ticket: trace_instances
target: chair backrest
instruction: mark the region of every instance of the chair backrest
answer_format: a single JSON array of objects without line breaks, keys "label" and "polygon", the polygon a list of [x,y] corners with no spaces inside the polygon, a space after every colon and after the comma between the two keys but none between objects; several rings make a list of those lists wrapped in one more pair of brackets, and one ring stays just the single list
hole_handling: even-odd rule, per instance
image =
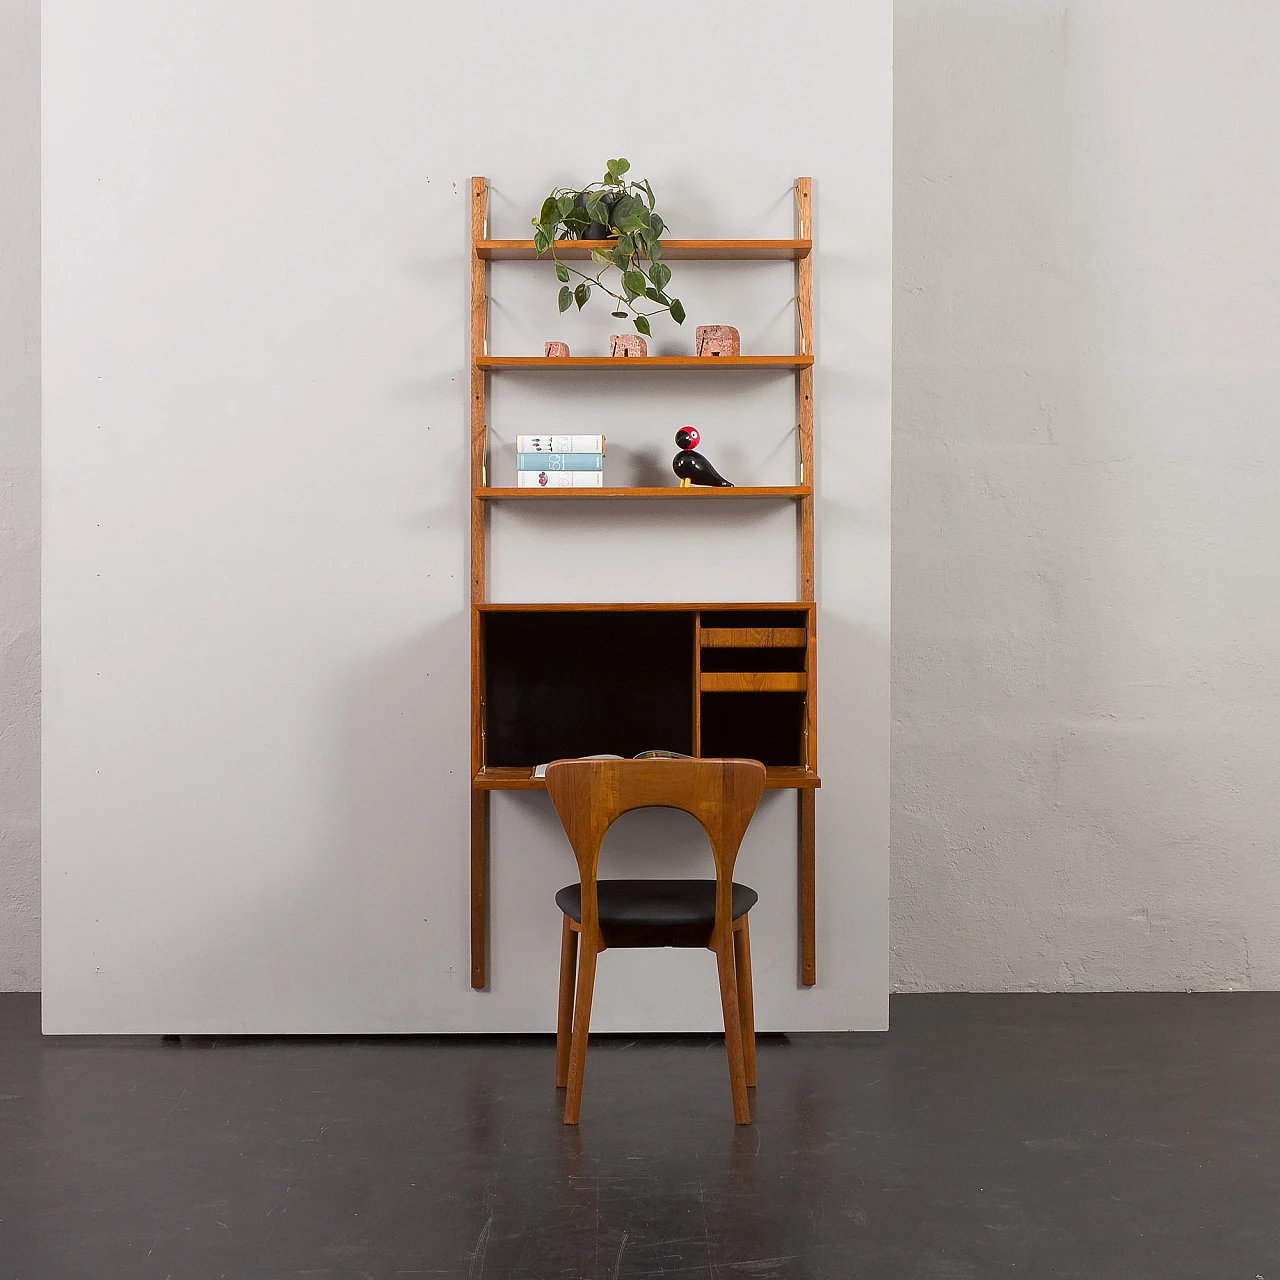
[{"label": "chair backrest", "polygon": [[596,883],[601,844],[609,828],[622,814],[638,808],[665,807],[686,811],[698,821],[709,837],[716,871],[716,931],[732,927],[732,877],[740,845],[760,798],[765,783],[765,768],[759,761],[738,759],[656,759],[652,760],[570,760],[554,762],[546,770],[547,789],[573,849],[579,867],[584,929],[594,929],[598,922]]}]

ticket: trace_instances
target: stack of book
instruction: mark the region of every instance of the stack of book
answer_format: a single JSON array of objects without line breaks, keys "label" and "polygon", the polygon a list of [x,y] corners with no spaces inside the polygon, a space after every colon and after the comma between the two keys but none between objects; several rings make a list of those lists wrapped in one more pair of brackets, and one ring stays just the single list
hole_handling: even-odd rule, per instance
[{"label": "stack of book", "polygon": [[580,488],[603,487],[603,463],[605,439],[603,435],[519,435],[517,439],[517,485],[521,488]]}]

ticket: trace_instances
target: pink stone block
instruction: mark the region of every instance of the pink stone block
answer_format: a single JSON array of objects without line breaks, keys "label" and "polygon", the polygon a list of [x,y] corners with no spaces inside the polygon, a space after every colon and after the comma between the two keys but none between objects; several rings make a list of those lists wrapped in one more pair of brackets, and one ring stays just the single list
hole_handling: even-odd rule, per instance
[{"label": "pink stone block", "polygon": [[544,355],[549,358],[567,358],[571,354],[567,343],[555,341],[547,341],[544,346]]},{"label": "pink stone block", "polygon": [[636,335],[610,335],[610,356],[622,358],[647,357],[647,343],[643,336]]},{"label": "pink stone block", "polygon": [[734,327],[725,325],[707,325],[696,327],[696,355],[700,357],[714,357],[729,356],[736,357],[740,355],[740,338],[738,330]]}]

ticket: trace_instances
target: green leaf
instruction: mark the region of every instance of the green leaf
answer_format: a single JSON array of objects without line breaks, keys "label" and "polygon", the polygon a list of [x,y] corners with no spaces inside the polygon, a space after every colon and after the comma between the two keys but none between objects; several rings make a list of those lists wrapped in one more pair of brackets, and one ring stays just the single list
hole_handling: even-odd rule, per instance
[{"label": "green leaf", "polygon": [[685,311],[679,299],[675,299],[671,301],[670,309],[670,313],[672,317],[678,324],[682,324],[686,315]]},{"label": "green leaf", "polygon": [[629,302],[645,292],[645,278],[639,271],[631,270],[623,273],[622,283]]},{"label": "green leaf", "polygon": [[663,306],[669,306],[670,300],[665,294],[654,288],[647,288],[644,295],[651,300]]},{"label": "green leaf", "polygon": [[606,267],[614,265],[613,260],[609,253],[598,249],[592,249],[591,254],[593,262],[600,266]]},{"label": "green leaf", "polygon": [[651,335],[651,327],[647,317],[643,315],[637,315],[634,319],[634,323],[637,330],[642,334],[647,336]]},{"label": "green leaf", "polygon": [[624,271],[629,268],[630,260],[630,252],[628,248],[624,247],[620,238],[619,245],[612,250],[609,256],[613,265]]},{"label": "green leaf", "polygon": [[644,189],[646,193],[649,207],[652,211],[656,202],[654,194],[648,180],[642,180],[641,185]]},{"label": "green leaf", "polygon": [[657,290],[664,290],[671,277],[671,269],[662,263],[656,262],[650,266],[648,274],[651,282]]},{"label": "green leaf", "polygon": [[557,279],[562,283],[567,284],[570,278],[568,268],[558,261],[555,266]]},{"label": "green leaf", "polygon": [[577,285],[573,292],[573,298],[579,310],[584,307],[590,296],[590,287],[585,281]]},{"label": "green leaf", "polygon": [[543,204],[537,221],[542,224],[554,223],[558,218],[559,214],[558,202],[554,196],[548,196]]},{"label": "green leaf", "polygon": [[665,224],[662,218],[655,213],[651,213],[649,220],[650,224],[650,228],[654,236],[660,236],[665,228]]},{"label": "green leaf", "polygon": [[609,161],[609,167],[611,173],[615,174],[619,178],[630,170],[630,166],[629,161],[623,157],[618,159]]},{"label": "green leaf", "polygon": [[567,286],[560,288],[558,299],[558,308],[561,313],[565,312],[569,307],[573,299],[571,291]]},{"label": "green leaf", "polygon": [[562,218],[567,217],[574,208],[575,204],[574,197],[570,195],[559,196],[556,202],[559,215]]},{"label": "green leaf", "polygon": [[608,212],[603,203],[597,200],[589,200],[586,204],[586,211],[591,222],[607,225],[608,221]]},{"label": "green leaf", "polygon": [[662,245],[661,240],[657,238],[652,238],[649,244],[649,257],[652,262],[656,262],[662,256]]},{"label": "green leaf", "polygon": [[540,227],[535,230],[533,240],[536,254],[540,256],[547,251],[550,242],[545,232]]},{"label": "green leaf", "polygon": [[614,224],[625,230],[625,221],[633,217],[644,209],[643,204],[634,197],[629,195],[624,195],[614,204],[611,217]]}]

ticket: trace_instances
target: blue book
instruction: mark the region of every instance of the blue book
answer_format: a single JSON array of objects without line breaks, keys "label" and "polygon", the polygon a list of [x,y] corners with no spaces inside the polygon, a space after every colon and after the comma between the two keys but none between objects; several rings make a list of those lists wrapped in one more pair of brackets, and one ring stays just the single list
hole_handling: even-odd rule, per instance
[{"label": "blue book", "polygon": [[598,453],[517,453],[517,470],[524,471],[601,471],[603,467],[603,455]]}]

